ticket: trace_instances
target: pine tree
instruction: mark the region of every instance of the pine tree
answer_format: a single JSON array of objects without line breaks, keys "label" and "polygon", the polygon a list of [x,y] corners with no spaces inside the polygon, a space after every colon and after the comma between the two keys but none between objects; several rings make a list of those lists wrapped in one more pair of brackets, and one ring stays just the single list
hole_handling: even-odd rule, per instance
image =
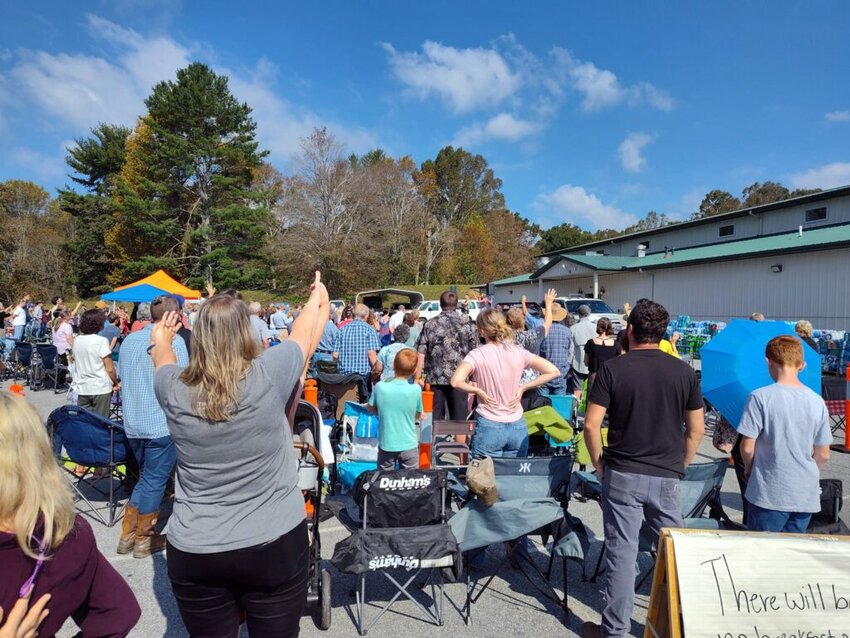
[{"label": "pine tree", "polygon": [[107,242],[121,255],[110,277],[114,282],[149,273],[159,267],[199,288],[209,277],[220,287],[264,287],[271,276],[262,252],[270,215],[260,194],[251,189],[252,179],[265,154],[259,151],[249,105],[238,102],[229,90],[226,76],[219,76],[203,64],[195,63],[177,72],[177,80],[158,83],[145,103],[148,111],[127,141],[127,155],[115,192],[115,223]]}]

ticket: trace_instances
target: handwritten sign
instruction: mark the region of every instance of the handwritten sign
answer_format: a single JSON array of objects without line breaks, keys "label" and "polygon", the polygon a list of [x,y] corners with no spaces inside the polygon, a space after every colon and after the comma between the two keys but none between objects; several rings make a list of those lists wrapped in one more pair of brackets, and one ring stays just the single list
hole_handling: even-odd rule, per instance
[{"label": "handwritten sign", "polygon": [[850,542],[836,538],[764,534],[722,533],[685,533],[672,531],[684,632],[686,638],[850,638]]}]

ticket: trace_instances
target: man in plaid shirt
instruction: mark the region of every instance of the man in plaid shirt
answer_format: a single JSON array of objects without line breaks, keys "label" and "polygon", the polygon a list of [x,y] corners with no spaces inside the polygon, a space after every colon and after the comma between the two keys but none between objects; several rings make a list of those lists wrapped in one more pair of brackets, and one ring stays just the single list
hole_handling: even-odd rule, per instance
[{"label": "man in plaid shirt", "polygon": [[552,316],[553,323],[547,336],[541,343],[540,350],[540,356],[546,359],[558,367],[561,376],[540,388],[540,393],[544,395],[567,395],[567,378],[573,358],[573,336],[571,330],[563,322],[567,317],[567,312],[559,303],[553,303]]},{"label": "man in plaid shirt", "polygon": [[368,307],[363,304],[357,304],[354,309],[354,320],[337,332],[333,344],[333,358],[338,361],[339,374],[357,374],[368,377],[372,371],[379,372],[377,360],[377,353],[380,348],[377,331],[366,323],[369,313]]},{"label": "man in plaid shirt", "polygon": [[[176,450],[168,429],[165,415],[155,397],[153,387],[153,364],[149,353],[152,325],[148,326],[127,336],[122,344],[118,364],[118,373],[120,377],[124,427],[129,445],[139,465],[140,477],[126,505],[118,549],[119,554],[133,552],[134,557],[141,558],[165,549],[165,536],[155,533],[160,506],[168,480],[176,462]],[[154,323],[159,322],[167,311],[178,311],[178,303],[174,298],[159,296],[151,304],[151,315]],[[184,340],[178,336],[174,342],[178,366],[188,366],[189,359]]]}]

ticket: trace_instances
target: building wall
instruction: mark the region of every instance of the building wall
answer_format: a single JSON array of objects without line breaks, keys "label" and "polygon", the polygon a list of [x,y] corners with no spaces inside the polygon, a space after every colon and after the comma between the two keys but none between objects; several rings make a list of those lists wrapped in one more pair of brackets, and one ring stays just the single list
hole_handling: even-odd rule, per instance
[{"label": "building wall", "polygon": [[495,286],[493,296],[496,303],[513,302],[517,302],[521,301],[522,296],[526,295],[528,301],[534,301],[540,303],[542,300],[542,295],[539,291],[539,284],[535,281],[534,283],[516,284],[511,284],[500,286]]},{"label": "building wall", "polygon": [[[672,315],[689,315],[695,319],[728,321],[733,318],[745,318],[755,311],[761,312],[770,319],[785,320],[809,319],[816,328],[850,330],[850,248],[721,262],[640,272],[616,273],[599,273],[600,288],[606,291],[600,296],[615,310],[622,310],[625,301],[632,304],[641,297],[651,298],[666,306]],[[546,281],[546,287],[552,286],[568,295],[581,287],[586,292],[592,291],[592,277],[581,277]],[[782,264],[782,273],[773,273],[770,266]]]},{"label": "building wall", "polygon": [[[619,240],[614,240],[595,249],[604,251],[606,255],[621,256],[636,256],[638,244],[649,242],[648,252],[662,252],[665,246],[676,249],[700,245],[721,243],[734,240],[795,231],[803,224],[804,229],[827,225],[850,222],[850,195],[808,204],[795,206],[754,215],[738,217],[734,219],[719,220],[714,223],[659,232],[649,237]],[[805,224],[805,210],[827,207],[827,219],[822,222]],[[734,224],[734,235],[729,237],[719,237],[719,227]]]}]

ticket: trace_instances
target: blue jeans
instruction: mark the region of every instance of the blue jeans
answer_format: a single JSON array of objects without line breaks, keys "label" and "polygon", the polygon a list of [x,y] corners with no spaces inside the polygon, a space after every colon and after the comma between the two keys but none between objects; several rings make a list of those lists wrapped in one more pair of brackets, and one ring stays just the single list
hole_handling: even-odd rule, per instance
[{"label": "blue jeans", "polygon": [[176,463],[176,449],[169,435],[161,438],[149,439],[128,438],[128,442],[132,451],[138,462],[140,470],[140,477],[129,500],[130,504],[138,508],[140,514],[149,514],[158,512],[170,474]]},{"label": "blue jeans", "polygon": [[15,341],[22,341],[24,336],[25,326],[23,325],[14,326],[14,335],[13,337]]},{"label": "blue jeans", "polygon": [[524,418],[511,422],[496,422],[477,415],[471,443],[471,455],[476,458],[487,457],[497,457],[514,458],[527,456],[528,448],[528,437],[527,426]]},{"label": "blue jeans", "polygon": [[556,395],[562,396],[567,394],[567,382],[565,374],[560,376],[537,389],[542,396]]},{"label": "blue jeans", "polygon": [[787,512],[772,510],[760,507],[750,502],[748,507],[747,528],[751,531],[797,533],[806,533],[811,517],[811,513]]}]

